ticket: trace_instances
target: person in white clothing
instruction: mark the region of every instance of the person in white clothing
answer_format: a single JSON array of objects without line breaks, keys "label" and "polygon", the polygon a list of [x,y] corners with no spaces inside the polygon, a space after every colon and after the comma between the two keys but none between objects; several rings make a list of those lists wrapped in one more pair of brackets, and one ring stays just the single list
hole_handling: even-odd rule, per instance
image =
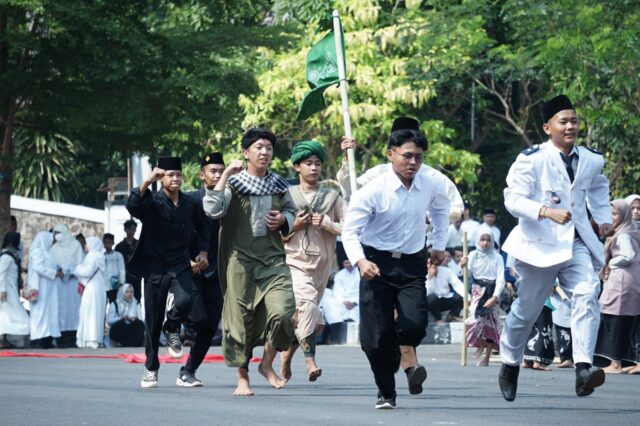
[{"label": "person in white clothing", "polygon": [[106,303],[106,290],[104,248],[100,239],[96,237],[88,237],[87,242],[88,253],[83,262],[75,268],[73,272],[84,286],[80,308],[79,322],[76,340],[76,345],[80,348],[89,348],[96,349],[103,344]]},{"label": "person in white clothing", "polygon": [[81,245],[69,231],[69,228],[64,224],[59,224],[53,227],[54,243],[50,251],[53,259],[56,264],[57,268],[64,272],[64,276],[59,278],[56,283],[58,293],[59,309],[59,316],[61,337],[58,341],[58,347],[73,347],[79,319],[80,296],[77,291],[78,279],[72,273],[75,267],[83,261],[85,255]]},{"label": "person in white clothing", "polygon": [[463,307],[463,300],[461,293],[463,294],[463,285],[454,273],[446,266],[437,266],[430,259],[428,262],[428,272],[426,281],[427,305],[429,311],[437,322],[442,322],[442,311],[449,310],[448,320],[460,320],[460,312]]},{"label": "person in white clothing", "polygon": [[462,222],[462,218],[459,219],[449,225],[447,235],[447,239],[446,248],[451,249],[455,247],[461,247],[463,244],[462,240],[464,232],[461,227]]},{"label": "person in white clothing", "polygon": [[[443,173],[436,169],[424,163],[419,166],[419,173],[427,176],[431,176],[441,180],[444,186],[447,198],[449,199],[450,205],[449,217],[450,223],[454,223],[463,216],[464,204],[462,197],[453,181]],[[356,179],[358,188],[362,187],[373,180],[377,177],[389,171],[392,171],[391,163],[387,163],[378,165],[369,169],[363,174]],[[347,157],[345,155],[342,167],[337,173],[337,178],[343,195],[346,200],[351,198],[351,189],[349,185],[349,170],[347,166]],[[398,130],[407,129],[420,131],[419,122],[413,118],[407,117],[398,117],[393,121],[391,132],[392,133]],[[344,138],[341,146],[343,151],[349,148],[356,149],[355,142],[353,139]]]},{"label": "person in white clothing", "polygon": [[601,174],[605,158],[595,150],[575,145],[579,127],[576,112],[568,97],[561,95],[551,100],[543,106],[544,123],[543,130],[551,138],[548,142],[530,147],[521,153],[510,168],[504,193],[506,209],[520,221],[505,241],[503,250],[516,259],[514,269],[518,276],[518,295],[505,322],[500,341],[500,352],[503,365],[499,374],[499,384],[502,395],[508,402],[516,398],[518,373],[530,331],[552,289],[555,279],[559,278],[560,286],[571,299],[573,352],[576,369],[575,393],[579,396],[587,396],[604,383],[604,372],[592,366],[600,316],[598,298],[600,283],[594,268],[600,268],[604,262],[604,249],[591,225],[588,213],[599,227],[600,236],[607,235],[612,227],[608,179]]},{"label": "person in white clothing", "polygon": [[109,328],[109,340],[119,346],[128,347],[136,347],[143,346],[144,342],[144,324],[142,320],[142,316],[140,303],[134,297],[134,289],[131,284],[125,283],[118,289],[115,301],[108,305],[106,315]]},{"label": "person in white clothing", "polygon": [[[359,322],[359,310],[358,305],[359,297],[360,275],[359,270],[352,265],[350,261],[347,259],[343,261],[343,268],[334,275],[334,284],[328,297],[323,297],[322,303],[322,307],[327,324],[331,325],[336,324],[340,324],[346,321],[350,321]],[[332,330],[337,327],[330,327]]]},{"label": "person in white clothing", "polygon": [[494,242],[498,248],[500,247],[501,233],[500,229],[496,226],[497,214],[495,209],[491,208],[484,208],[482,218],[483,224],[490,228],[492,232]]},{"label": "person in white clothing", "polygon": [[19,289],[22,283],[20,272],[21,272],[21,259],[19,254],[20,240],[20,234],[16,232],[9,232],[5,235],[0,254],[0,334],[3,338],[0,341],[0,347],[10,347],[7,337],[7,335],[29,335],[29,318],[25,310],[20,302],[19,293]]},{"label": "person in white clothing", "polygon": [[56,281],[64,275],[62,271],[56,268],[56,265],[49,252],[53,241],[53,233],[44,231],[37,234],[31,244],[29,251],[28,276],[27,283],[29,289],[38,292],[38,297],[30,301],[30,331],[31,347],[44,349],[53,347],[53,339],[61,336],[60,329],[58,295]]},{"label": "person in white clothing", "polygon": [[462,217],[462,222],[460,228],[463,233],[466,232],[467,236],[468,246],[470,250],[475,248],[476,237],[475,232],[479,225],[480,227],[480,222],[476,221],[471,217],[470,208],[469,204],[465,204]]},{"label": "person in white clothing", "polygon": [[[418,167],[419,174],[434,178],[442,184],[449,202],[449,221],[453,223],[460,218],[464,205],[462,198],[455,185],[448,177],[439,171],[421,162]],[[394,172],[392,164],[388,163],[373,167],[357,178],[357,184],[359,188],[388,172]],[[408,130],[420,133],[420,124],[416,119],[409,117],[397,117],[392,123],[391,134],[401,130]],[[414,347],[407,345],[400,345],[401,365],[407,370],[418,363],[417,354]],[[340,184],[345,199],[350,199],[351,190],[347,183],[349,179],[347,163],[347,156],[345,155],[342,168],[337,172],[337,179]],[[439,244],[439,237],[434,235],[434,227],[431,223],[431,218],[428,211],[425,220],[427,224],[424,231],[425,245],[430,246]],[[344,151],[350,148],[355,150],[356,146],[355,140],[344,137],[341,147]],[[416,392],[421,391],[421,386],[412,386]],[[419,370],[420,375],[423,370]]]},{"label": "person in white clothing", "polygon": [[113,250],[114,242],[114,235],[106,232],[103,236],[103,243],[105,250],[104,254],[105,260],[105,270],[107,294],[110,303],[116,300],[118,288],[125,283],[126,277],[125,263],[123,255],[120,252]]},{"label": "person in white clothing", "polygon": [[[352,264],[357,265],[361,273],[360,294],[360,336],[361,346],[369,360],[378,390],[378,400],[375,407],[385,409],[394,408],[396,398],[394,374],[401,365],[401,347],[414,348],[421,342],[426,333],[427,307],[424,280],[427,273],[425,241],[427,214],[434,228],[432,254],[437,265],[443,261],[450,206],[443,179],[418,172],[428,145],[426,138],[419,130],[403,128],[392,133],[389,139],[387,154],[392,168],[376,178],[353,194],[347,212],[342,234],[345,251]],[[422,393],[422,385],[427,375],[426,369],[418,364],[414,351],[412,356],[402,360],[408,380],[410,394]]]}]

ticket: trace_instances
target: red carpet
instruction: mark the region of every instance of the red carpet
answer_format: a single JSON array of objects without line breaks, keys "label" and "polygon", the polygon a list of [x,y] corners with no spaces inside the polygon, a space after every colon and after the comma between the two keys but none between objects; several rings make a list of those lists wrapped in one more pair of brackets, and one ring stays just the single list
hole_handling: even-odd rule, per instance
[{"label": "red carpet", "polygon": [[[74,354],[66,354],[39,352],[32,352],[18,353],[6,350],[7,351],[0,351],[0,357],[24,357],[47,358],[84,358],[123,359],[128,363],[144,363],[146,359],[145,353],[125,354],[104,354],[100,355]],[[186,352],[180,359],[173,358],[169,355],[160,355],[159,358],[160,363],[185,363],[188,358],[188,354]],[[219,363],[224,361],[223,355],[206,355],[203,363]],[[252,358],[250,362],[260,362],[261,358]]]}]

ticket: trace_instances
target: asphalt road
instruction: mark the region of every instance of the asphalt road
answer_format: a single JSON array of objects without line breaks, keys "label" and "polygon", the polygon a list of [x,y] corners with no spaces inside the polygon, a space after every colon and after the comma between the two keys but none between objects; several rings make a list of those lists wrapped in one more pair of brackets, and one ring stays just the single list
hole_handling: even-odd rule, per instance
[{"label": "asphalt road", "polygon": [[[417,353],[429,372],[424,393],[418,396],[409,396],[403,374],[397,373],[398,405],[397,410],[375,410],[376,388],[366,359],[359,347],[339,346],[318,346],[318,359],[324,373],[316,383],[307,382],[302,354],[294,360],[293,378],[283,390],[272,389],[258,373],[254,363],[251,370],[252,383],[256,397],[232,397],[236,371],[221,364],[204,364],[196,374],[206,386],[193,389],[178,388],[174,384],[180,364],[162,364],[157,389],[141,389],[138,384],[144,369],[141,364],[127,364],[121,359],[0,358],[0,425],[255,425],[535,425],[636,425],[640,423],[640,376],[616,375],[607,377],[607,382],[591,396],[582,398],[575,397],[573,371],[555,369],[550,372],[523,370],[520,376],[518,398],[512,403],[505,402],[500,395],[497,383],[499,363],[495,361],[488,367],[475,367],[470,358],[470,366],[460,367],[459,345],[422,345]],[[102,349],[96,350],[53,350],[49,353],[106,354],[137,352],[142,350]],[[220,348],[212,348],[210,353],[220,354]]]}]

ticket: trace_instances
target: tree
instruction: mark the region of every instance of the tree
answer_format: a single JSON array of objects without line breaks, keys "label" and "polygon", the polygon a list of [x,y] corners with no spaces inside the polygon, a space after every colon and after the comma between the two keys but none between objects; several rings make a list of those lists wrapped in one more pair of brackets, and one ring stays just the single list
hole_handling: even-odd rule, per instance
[{"label": "tree", "polygon": [[[425,161],[437,166],[459,183],[472,183],[475,179],[475,170],[480,163],[478,156],[463,150],[457,150],[445,142],[456,138],[455,131],[447,126],[429,110],[430,103],[439,96],[434,69],[443,72],[468,63],[486,39],[479,30],[481,22],[471,18],[458,25],[439,11],[418,13],[415,9],[420,3],[412,5],[412,9],[399,8],[394,2],[380,2],[369,0],[358,0],[345,5],[342,16],[345,32],[350,108],[354,136],[359,143],[359,171],[385,161],[386,144],[393,118],[400,115],[413,115],[421,118],[431,146]],[[316,23],[330,9],[322,8],[322,14],[313,14],[321,9],[313,4],[303,9],[298,16],[289,14],[289,19],[300,19],[312,22],[303,41],[282,53],[262,48],[259,66],[262,71],[257,77],[260,93],[256,96],[240,96],[245,115],[244,126],[266,123],[278,135],[282,145],[277,148],[280,158],[286,158],[291,147],[297,140],[316,139],[326,144],[329,160],[324,174],[331,177],[339,166],[340,151],[339,144],[343,131],[338,88],[330,88],[324,93],[329,107],[303,122],[294,122],[298,105],[308,89],[305,80],[305,57],[310,41],[316,41],[321,35],[314,34]],[[435,29],[444,18],[454,33],[438,35]],[[279,2],[280,11],[296,12],[294,2]],[[287,162],[274,162],[274,167],[282,172],[286,170]]]},{"label": "tree", "polygon": [[[7,227],[14,164],[23,167],[20,175],[38,165],[38,158],[22,158],[17,164],[14,160],[17,144],[52,137],[67,141],[79,153],[85,148],[98,158],[113,158],[113,152],[128,154],[138,151],[154,154],[181,154],[224,139],[229,130],[238,125],[240,117],[237,101],[239,93],[249,93],[256,88],[250,66],[250,45],[276,46],[288,33],[260,24],[268,4],[243,0],[210,2],[191,0],[158,2],[118,0],[70,1],[11,0],[0,3],[0,131],[2,135],[2,157],[0,161],[0,229]],[[52,167],[58,181],[73,184],[74,171],[67,167]],[[34,179],[26,175],[19,183],[20,188]]]}]

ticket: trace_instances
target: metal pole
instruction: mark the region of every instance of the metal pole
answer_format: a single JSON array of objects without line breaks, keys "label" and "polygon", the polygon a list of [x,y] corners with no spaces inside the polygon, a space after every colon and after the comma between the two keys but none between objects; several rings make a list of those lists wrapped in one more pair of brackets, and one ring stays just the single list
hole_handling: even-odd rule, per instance
[{"label": "metal pole", "polygon": [[[344,130],[345,137],[352,138],[352,133],[348,99],[348,85],[346,77],[345,60],[343,53],[343,45],[341,24],[338,10],[333,10],[333,21],[334,35],[336,50],[336,55],[339,79],[340,83],[339,86],[341,95]],[[351,192],[352,195],[357,190],[356,173],[354,149],[347,149],[347,154]]]},{"label": "metal pole", "polygon": [[[466,324],[466,322],[468,315],[468,308],[469,304],[468,295],[469,284],[468,279],[468,264],[465,264],[463,271],[463,311],[462,334],[461,362],[461,366],[466,366],[467,356]],[[467,257],[468,253],[468,241],[467,232],[463,232],[463,256]]]}]

